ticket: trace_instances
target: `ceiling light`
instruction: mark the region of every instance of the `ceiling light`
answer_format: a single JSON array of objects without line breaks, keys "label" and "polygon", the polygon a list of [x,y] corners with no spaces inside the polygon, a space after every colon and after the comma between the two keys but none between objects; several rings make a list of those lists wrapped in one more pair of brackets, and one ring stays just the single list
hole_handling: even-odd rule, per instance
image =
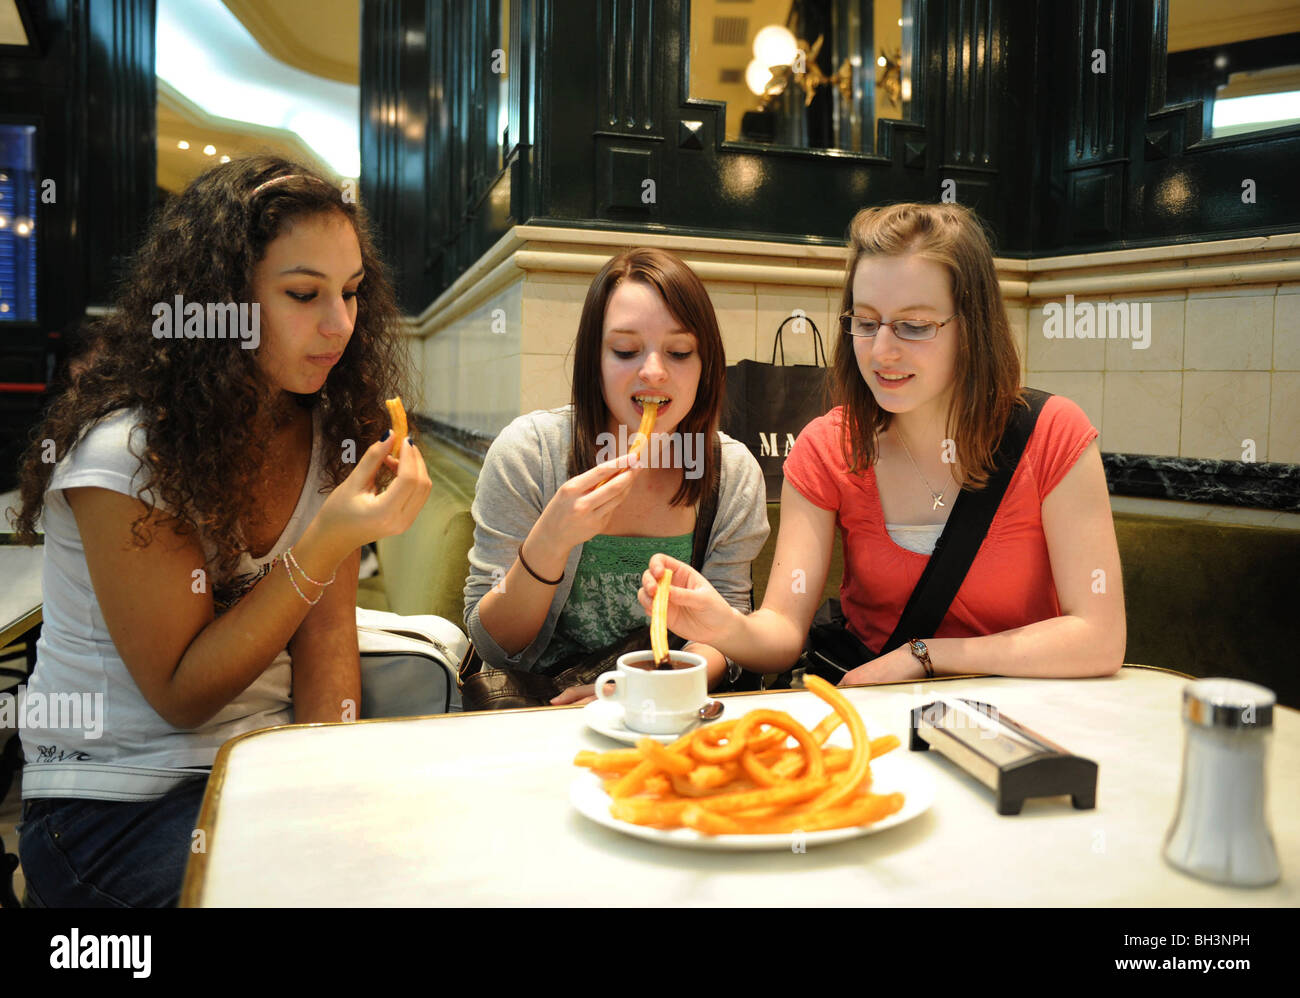
[{"label": "ceiling light", "polygon": [[177,144],[178,149],[184,150],[188,150],[190,146],[189,142],[185,140],[179,140]]},{"label": "ceiling light", "polygon": [[204,154],[210,156],[215,154],[216,150],[214,145],[209,144],[204,146],[203,150]]},{"label": "ceiling light", "polygon": [[156,72],[158,79],[211,116],[272,128],[294,131],[337,175],[354,176],[360,174],[359,87],[319,77],[294,68],[269,56],[223,2],[200,3],[158,0],[156,14]]}]

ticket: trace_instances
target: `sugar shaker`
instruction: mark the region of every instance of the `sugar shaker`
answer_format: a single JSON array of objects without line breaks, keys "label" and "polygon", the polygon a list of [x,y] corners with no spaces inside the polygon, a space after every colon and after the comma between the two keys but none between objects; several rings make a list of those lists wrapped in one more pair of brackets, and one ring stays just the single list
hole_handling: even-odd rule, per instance
[{"label": "sugar shaker", "polygon": [[1278,881],[1281,872],[1266,813],[1266,766],[1275,697],[1272,691],[1255,684],[1234,679],[1210,678],[1191,682],[1183,690],[1182,709],[1186,740],[1178,808],[1165,842],[1164,857],[1171,865],[1198,878],[1235,886],[1264,886]]}]

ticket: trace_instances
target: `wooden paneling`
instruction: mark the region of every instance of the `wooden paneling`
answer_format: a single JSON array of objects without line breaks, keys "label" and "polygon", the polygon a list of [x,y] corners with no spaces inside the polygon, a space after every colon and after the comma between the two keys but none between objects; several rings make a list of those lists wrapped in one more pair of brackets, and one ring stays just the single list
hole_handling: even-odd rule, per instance
[{"label": "wooden paneling", "polygon": [[[520,28],[534,9],[531,0],[514,0],[503,9],[514,14],[511,24],[503,24],[502,3],[463,4],[454,0],[367,0],[362,7],[362,190],[381,235],[386,257],[397,274],[399,295],[406,310],[417,313],[488,249],[512,224],[529,195],[515,169],[528,150],[520,135],[532,135],[535,125],[528,106],[530,68],[535,57],[531,33]],[[503,110],[496,50],[502,50],[501,69],[508,74],[509,107]]]},{"label": "wooden paneling", "polygon": [[[424,178],[425,211],[419,220],[404,210],[383,217],[424,229],[428,249],[422,270],[403,262],[404,299],[424,304],[475,261],[514,220],[613,229],[639,228],[699,235],[725,234],[807,243],[839,243],[850,215],[861,206],[904,200],[937,201],[947,180],[955,181],[957,200],[974,208],[989,224],[999,255],[1051,255],[1162,241],[1212,238],[1300,228],[1300,194],[1287,176],[1300,153],[1300,128],[1221,140],[1204,139],[1200,103],[1166,106],[1163,84],[1166,6],[1158,0],[916,0],[912,10],[917,39],[911,121],[883,121],[874,154],[725,141],[725,105],[689,96],[689,0],[509,0],[511,71],[507,136],[494,134],[496,92],[481,55],[499,30],[499,5],[412,0],[399,7],[422,6],[429,45],[424,78],[388,83],[410,96],[421,85],[428,94],[429,130],[416,173]],[[391,58],[366,42],[363,55],[363,89],[376,76],[365,64]],[[405,171],[373,191],[378,199],[402,197]],[[383,117],[363,113],[363,132],[398,128]],[[1243,204],[1241,183],[1255,180],[1258,200]],[[397,0],[366,0],[366,11],[388,7]],[[397,32],[383,44],[410,45]]]},{"label": "wooden paneling", "polygon": [[[152,209],[155,190],[154,75],[154,0],[54,0],[33,6],[37,55],[0,57],[0,116],[37,125],[37,174],[54,182],[52,201],[38,200],[36,221],[38,322],[0,324],[0,366],[26,380],[44,381],[70,349],[77,347],[77,331],[88,306],[108,304],[119,270],[136,247]],[[11,488],[17,454],[47,399],[43,394],[22,393],[0,397],[0,490]]]},{"label": "wooden paneling", "polygon": [[622,134],[649,135],[658,133],[659,106],[656,99],[655,72],[656,50],[655,27],[655,0],[610,0],[600,4],[597,13],[598,31],[601,47],[601,86],[597,91],[602,129]]},{"label": "wooden paneling", "polygon": [[153,0],[96,0],[82,4],[85,19],[86,59],[85,91],[76,105],[85,112],[83,139],[89,157],[81,206],[86,213],[88,247],[94,248],[86,255],[88,291],[92,303],[108,304],[114,284],[142,235],[152,207],[156,183],[155,79],[154,66],[155,25]]}]

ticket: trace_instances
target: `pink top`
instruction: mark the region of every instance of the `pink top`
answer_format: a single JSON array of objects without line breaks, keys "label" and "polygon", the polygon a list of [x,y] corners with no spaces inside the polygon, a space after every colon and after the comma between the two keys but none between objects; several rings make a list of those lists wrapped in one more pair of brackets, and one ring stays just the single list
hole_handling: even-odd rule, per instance
[{"label": "pink top", "polygon": [[[1047,400],[988,533],[937,633],[915,637],[967,637],[997,633],[1061,614],[1041,520],[1041,505],[1098,433],[1078,405],[1059,394]],[[785,478],[817,507],[835,512],[843,542],[845,565],[840,598],[849,629],[871,648],[879,650],[893,631],[929,557],[900,547],[887,535],[874,469],[850,476],[840,450],[841,406],[806,425],[784,464]]]}]

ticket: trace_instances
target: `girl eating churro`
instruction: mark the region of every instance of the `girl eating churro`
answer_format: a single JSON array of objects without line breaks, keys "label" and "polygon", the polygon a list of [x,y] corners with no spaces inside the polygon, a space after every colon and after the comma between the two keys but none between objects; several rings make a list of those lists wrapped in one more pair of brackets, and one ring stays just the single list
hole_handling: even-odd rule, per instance
[{"label": "girl eating churro", "polygon": [[[89,362],[52,406],[22,464],[18,536],[29,544],[44,514],[44,626],[27,695],[98,699],[102,731],[55,727],[24,731],[23,817],[19,850],[30,904],[42,906],[164,906],[176,904],[208,773],[223,742],[248,731],[291,722],[335,722],[357,717],[361,689],[355,611],[360,547],[409,527],[431,488],[424,462],[408,440],[392,458],[383,399],[399,387],[399,313],[358,207],[334,184],[305,167],[268,156],[214,166],[168,203],[142,243],[113,313],[104,320]],[[393,478],[381,493],[375,479],[386,468]]]},{"label": "girl eating churro", "polygon": [[[707,643],[758,672],[781,672],[799,660],[823,594],[837,527],[843,539],[842,625],[836,638],[834,617],[815,628],[804,663],[812,668],[841,652],[844,683],[886,682],[965,673],[1062,677],[1108,675],[1120,668],[1126,643],[1119,557],[1095,428],[1073,401],[1021,389],[1020,369],[988,242],[975,216],[959,205],[902,204],[862,211],[854,218],[832,377],[840,405],[805,427],[785,463],[779,536],[762,608],[750,616],[734,615],[706,579],[671,557],[656,554],[644,576],[639,601],[648,609],[664,568],[673,569],[667,626],[684,637]],[[942,534],[944,562],[956,594],[942,599],[918,584]],[[978,493],[996,481],[1006,490],[999,503],[985,502],[992,525],[973,527],[976,517],[963,514],[944,532],[959,496],[966,514],[981,503]],[[906,622],[928,617],[936,622],[928,632],[904,633]],[[965,546],[974,557],[954,571],[954,552]],[[1012,439],[1024,444],[1017,464],[1013,455]]]},{"label": "girl eating churro", "polygon": [[[488,451],[472,508],[476,526],[465,593],[465,625],[486,665],[556,676],[647,623],[636,599],[641,573],[653,553],[668,552],[688,563],[696,542],[697,513],[712,499],[716,510],[711,531],[702,535],[702,573],[726,605],[746,613],[750,607],[749,565],[768,535],[761,470],[747,448],[717,431],[723,392],[725,360],[715,313],[701,280],[679,258],[660,250],[634,249],[610,259],[591,284],[580,318],[575,347],[571,405],[522,415],[500,433]],[[687,646],[707,659],[711,686],[722,681],[728,663],[714,648]],[[653,436],[634,459],[627,453],[653,406]],[[552,703],[583,703],[593,695],[590,684],[564,689]]]}]

